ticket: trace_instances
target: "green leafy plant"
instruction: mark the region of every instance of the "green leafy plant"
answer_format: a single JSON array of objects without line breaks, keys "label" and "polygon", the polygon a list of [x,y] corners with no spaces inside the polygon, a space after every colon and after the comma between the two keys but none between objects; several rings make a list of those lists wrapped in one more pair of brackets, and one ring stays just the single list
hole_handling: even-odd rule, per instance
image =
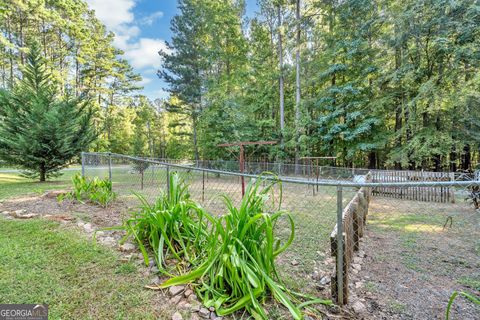
[{"label": "green leafy plant", "polygon": [[137,241],[147,266],[149,261],[146,245],[154,252],[154,258],[160,271],[168,274],[168,259],[182,260],[191,265],[197,264],[205,255],[204,247],[209,239],[209,231],[208,224],[214,221],[213,217],[205,212],[198,204],[191,200],[186,185],[177,174],[170,174],[169,179],[169,187],[168,192],[162,194],[160,198],[151,206],[142,195],[137,195],[142,204],[140,210],[132,213],[132,217],[124,222],[122,227],[127,233],[126,238],[132,237]]},{"label": "green leafy plant", "polygon": [[445,319],[448,320],[450,319],[450,315],[451,307],[452,306],[455,299],[458,295],[460,295],[464,297],[473,303],[477,305],[480,305],[480,299],[476,297],[471,294],[461,291],[460,292],[456,291],[454,291],[449,300],[446,311]]},{"label": "green leafy plant", "polygon": [[100,179],[96,177],[92,179],[88,179],[80,174],[76,174],[76,175],[72,177],[73,191],[70,192],[64,195],[60,195],[57,199],[62,202],[64,198],[74,199],[80,202],[88,201],[102,206],[106,207],[116,198],[116,194],[112,191],[112,182],[107,179]]},{"label": "green leafy plant", "polygon": [[[294,223],[292,218],[287,212],[279,211],[271,213],[267,211],[267,202],[275,184],[273,181],[258,180],[254,183],[250,183],[239,207],[237,209],[230,198],[223,197],[229,211],[225,216],[215,219],[210,235],[210,239],[204,249],[207,253],[207,257],[202,264],[185,274],[169,279],[160,286],[164,288],[174,285],[197,282],[196,292],[207,307],[214,306],[218,315],[227,315],[244,308],[252,314],[255,318],[266,319],[267,315],[261,304],[271,293],[275,299],[287,307],[294,319],[303,319],[299,306],[295,305],[294,293],[290,291],[280,282],[275,266],[275,258],[289,247],[294,238]],[[275,238],[274,227],[280,216],[286,216],[290,224],[291,231],[288,239],[282,244],[279,239]],[[312,301],[330,304],[330,301]],[[260,187],[266,183],[266,187]]]}]

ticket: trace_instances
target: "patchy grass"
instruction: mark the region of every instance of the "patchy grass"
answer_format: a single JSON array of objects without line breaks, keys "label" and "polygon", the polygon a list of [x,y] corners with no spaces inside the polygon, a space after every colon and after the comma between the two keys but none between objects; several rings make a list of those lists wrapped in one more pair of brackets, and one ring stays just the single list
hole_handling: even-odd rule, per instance
[{"label": "patchy grass", "polygon": [[157,301],[162,298],[161,294],[142,289],[148,280],[138,274],[136,266],[131,263],[120,264],[117,254],[113,251],[100,247],[72,232],[63,229],[56,223],[39,220],[18,221],[0,218],[0,290],[0,302],[5,303],[45,303],[49,305],[49,312],[52,319],[112,319],[127,318],[150,319],[166,317]]},{"label": "patchy grass", "polygon": [[476,275],[478,276],[471,276],[473,277],[468,276],[464,276],[459,279],[458,282],[458,283],[475,291],[476,291],[480,292],[480,275]]}]

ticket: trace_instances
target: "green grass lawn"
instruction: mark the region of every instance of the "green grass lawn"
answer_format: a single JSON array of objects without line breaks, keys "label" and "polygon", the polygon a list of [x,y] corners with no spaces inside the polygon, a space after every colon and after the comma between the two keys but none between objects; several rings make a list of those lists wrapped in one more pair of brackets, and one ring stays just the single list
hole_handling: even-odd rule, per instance
[{"label": "green grass lawn", "polygon": [[18,196],[44,192],[48,190],[55,190],[67,188],[71,186],[71,177],[79,171],[74,170],[70,170],[64,172],[61,176],[46,182],[40,182],[25,178],[17,173],[0,173],[0,200]]},{"label": "green grass lawn", "polygon": [[96,246],[90,241],[69,230],[65,230],[56,223],[36,219],[27,221],[9,220],[0,217],[0,280],[0,303],[44,303],[49,304],[50,319],[118,319],[130,318],[145,319],[163,317],[160,305],[161,294],[143,289],[144,285],[148,283],[149,279],[140,275],[133,263],[120,263],[117,254],[112,250]]}]

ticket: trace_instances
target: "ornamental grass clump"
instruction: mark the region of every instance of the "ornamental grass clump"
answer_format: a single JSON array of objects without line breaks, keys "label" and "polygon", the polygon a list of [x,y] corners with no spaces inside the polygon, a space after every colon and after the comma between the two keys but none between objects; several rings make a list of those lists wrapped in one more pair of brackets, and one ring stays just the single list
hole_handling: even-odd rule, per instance
[{"label": "ornamental grass clump", "polygon": [[[275,258],[281,253],[287,249],[294,239],[294,223],[292,218],[288,213],[281,211],[267,212],[267,202],[274,190],[275,182],[258,181],[249,185],[239,207],[235,207],[230,198],[223,197],[228,210],[227,214],[216,219],[210,234],[210,239],[204,249],[209,254],[203,263],[186,274],[168,280],[160,286],[167,287],[174,285],[196,282],[196,291],[206,307],[214,306],[218,315],[227,315],[244,308],[256,318],[266,319],[267,315],[261,304],[265,301],[269,293],[278,301],[287,307],[294,319],[302,319],[302,315],[298,307],[292,302],[293,296],[281,283],[275,268]],[[280,216],[287,216],[291,229],[289,238],[282,244],[275,236],[274,227]],[[260,187],[266,183],[266,187]]]},{"label": "ornamental grass clump", "polygon": [[188,267],[198,265],[206,255],[205,247],[210,235],[208,226],[214,219],[197,204],[191,200],[186,184],[175,173],[169,176],[169,187],[168,192],[162,194],[160,198],[153,204],[149,204],[141,195],[137,195],[142,204],[140,210],[132,213],[132,217],[125,221],[122,227],[127,233],[126,238],[133,237],[137,242],[147,265],[150,263],[147,249],[153,251],[155,261],[160,272],[169,274],[168,265],[168,260],[175,259],[179,262],[183,262]]}]

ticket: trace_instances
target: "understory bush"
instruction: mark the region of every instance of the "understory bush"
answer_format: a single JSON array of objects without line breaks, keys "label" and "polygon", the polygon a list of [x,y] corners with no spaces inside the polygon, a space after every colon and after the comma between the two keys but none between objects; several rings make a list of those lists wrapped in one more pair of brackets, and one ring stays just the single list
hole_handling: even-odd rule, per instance
[{"label": "understory bush", "polygon": [[[275,267],[275,258],[289,247],[294,238],[294,222],[289,213],[283,211],[267,212],[267,202],[273,193],[276,182],[260,180],[249,184],[238,209],[229,197],[223,196],[227,209],[225,215],[216,217],[204,211],[200,206],[190,199],[186,186],[175,173],[169,177],[170,187],[168,194],[163,194],[155,204],[150,205],[141,197],[143,205],[139,212],[133,212],[131,218],[125,221],[122,228],[127,231],[127,237],[132,237],[137,241],[147,264],[149,259],[146,244],[153,252],[160,271],[167,273],[165,260],[172,257],[178,260],[180,275],[174,276],[159,286],[163,288],[192,282],[198,296],[206,307],[214,306],[218,315],[227,315],[245,308],[254,318],[265,319],[267,315],[262,305],[270,295],[287,308],[294,319],[303,319],[300,308],[312,303],[332,304],[330,301],[314,300],[298,305],[300,295],[288,290],[280,280]],[[282,243],[275,235],[275,225],[281,216],[286,216],[290,226],[290,236]]]},{"label": "understory bush", "polygon": [[112,191],[112,183],[107,179],[100,179],[96,177],[92,179],[84,177],[80,174],[76,174],[76,175],[72,177],[73,191],[70,192],[63,196],[60,196],[58,200],[61,201],[66,197],[67,198],[74,199],[80,202],[86,201],[106,207],[116,198],[116,194]]}]

